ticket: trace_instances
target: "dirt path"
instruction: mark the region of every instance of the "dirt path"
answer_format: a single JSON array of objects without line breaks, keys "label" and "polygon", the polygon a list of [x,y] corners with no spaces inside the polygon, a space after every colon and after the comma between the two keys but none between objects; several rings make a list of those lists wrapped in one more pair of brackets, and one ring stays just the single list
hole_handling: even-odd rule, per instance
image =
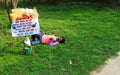
[{"label": "dirt path", "polygon": [[91,72],[91,74],[89,75],[120,75],[120,51],[117,56],[109,59],[110,60],[107,60],[105,65],[101,66],[98,70]]}]

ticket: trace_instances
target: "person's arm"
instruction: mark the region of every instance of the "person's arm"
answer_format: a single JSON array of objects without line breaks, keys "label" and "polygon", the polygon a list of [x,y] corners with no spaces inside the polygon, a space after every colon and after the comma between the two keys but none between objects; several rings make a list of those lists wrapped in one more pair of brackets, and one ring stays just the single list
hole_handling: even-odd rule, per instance
[{"label": "person's arm", "polygon": [[52,42],[55,42],[57,40],[53,38],[48,39]]},{"label": "person's arm", "polygon": [[53,41],[55,39],[51,38],[49,40]]},{"label": "person's arm", "polygon": [[60,43],[58,42],[50,42],[52,43],[48,44],[48,46],[54,46]]}]

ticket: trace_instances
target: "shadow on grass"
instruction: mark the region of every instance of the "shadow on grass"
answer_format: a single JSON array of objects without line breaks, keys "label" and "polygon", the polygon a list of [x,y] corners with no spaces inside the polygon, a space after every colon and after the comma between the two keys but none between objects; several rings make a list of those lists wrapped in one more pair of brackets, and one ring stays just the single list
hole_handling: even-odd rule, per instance
[{"label": "shadow on grass", "polygon": [[1,47],[0,50],[0,55],[1,57],[5,55],[3,54],[7,54],[18,55],[23,55],[20,53],[24,50],[19,50],[20,48],[19,49],[16,47],[4,46],[5,47]]}]

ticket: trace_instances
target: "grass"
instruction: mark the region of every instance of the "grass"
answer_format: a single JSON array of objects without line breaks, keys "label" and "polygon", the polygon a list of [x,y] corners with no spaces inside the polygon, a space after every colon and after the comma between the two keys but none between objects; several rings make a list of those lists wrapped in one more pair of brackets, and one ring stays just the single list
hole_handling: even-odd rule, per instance
[{"label": "grass", "polygon": [[[4,8],[0,10],[0,42],[1,40],[0,47],[0,74],[3,75],[89,75],[90,72],[98,67],[102,64],[103,64],[106,59],[116,54],[120,49],[120,17],[120,8],[118,7],[114,9],[105,6],[101,7],[99,7],[95,5],[85,4],[86,5],[78,4],[77,5],[71,4],[64,4],[66,5],[50,6],[51,5],[45,6],[36,6],[37,11],[38,9],[39,16],[39,20],[41,32],[45,32],[47,34],[54,34],[58,36],[62,36],[66,38],[66,43],[52,47],[50,47],[46,45],[38,45],[32,47],[36,54],[34,56],[32,55],[21,55],[20,52],[21,52],[23,48],[22,41],[24,37],[17,37],[16,39],[11,36],[9,20],[8,19],[7,14]],[[5,44],[10,42],[14,42],[13,46],[7,46],[9,45]],[[19,7],[25,7],[32,8],[35,6],[23,6],[19,5]],[[69,63],[72,62],[72,64]]]}]

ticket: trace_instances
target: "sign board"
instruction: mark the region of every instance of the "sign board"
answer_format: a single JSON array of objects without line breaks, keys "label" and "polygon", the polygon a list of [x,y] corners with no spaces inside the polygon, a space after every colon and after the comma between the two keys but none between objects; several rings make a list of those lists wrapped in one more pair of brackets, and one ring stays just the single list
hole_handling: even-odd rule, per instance
[{"label": "sign board", "polygon": [[[35,34],[39,34],[40,30],[38,19],[38,15],[35,9],[34,10],[32,9],[21,9],[19,8],[18,10],[16,9],[15,8],[13,12],[15,13],[10,14],[12,21],[11,28],[12,36],[14,37],[21,36],[25,36]],[[16,10],[18,11],[15,11]]]}]

